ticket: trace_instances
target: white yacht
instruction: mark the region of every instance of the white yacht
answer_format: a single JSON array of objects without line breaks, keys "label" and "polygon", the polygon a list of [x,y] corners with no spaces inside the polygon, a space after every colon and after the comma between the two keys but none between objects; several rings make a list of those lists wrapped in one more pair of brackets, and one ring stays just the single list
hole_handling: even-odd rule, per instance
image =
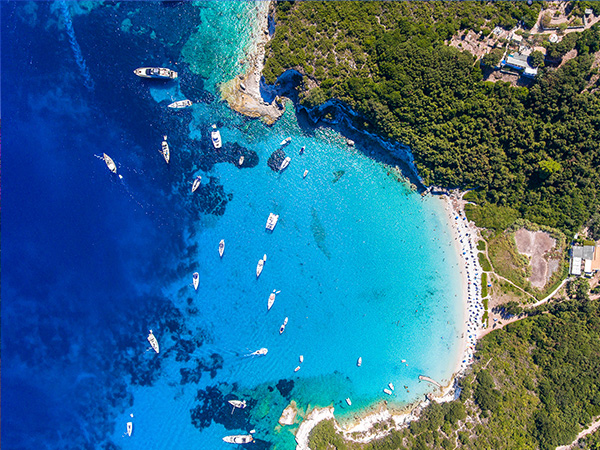
[{"label": "white yacht", "polygon": [[300,355],[299,358],[300,363],[303,363],[304,359],[303,355]]},{"label": "white yacht", "polygon": [[127,422],[126,427],[127,425],[127,431],[126,431],[128,436],[131,436],[132,434],[133,423],[131,422]]},{"label": "white yacht", "polygon": [[351,407],[352,403],[351,400],[349,399],[351,398],[346,398],[345,400],[349,407],[350,405]]},{"label": "white yacht", "polygon": [[200,186],[202,177],[201,176],[197,176],[193,182],[192,187],[192,192],[195,192],[198,188]]},{"label": "white yacht", "polygon": [[294,372],[298,372],[299,371],[301,367],[299,366],[297,366],[294,370]]},{"label": "white yacht", "polygon": [[110,171],[115,174],[117,173],[117,169],[115,164],[111,157],[109,156],[105,153],[103,153],[103,159],[105,162]]},{"label": "white yacht", "polygon": [[199,281],[199,274],[198,272],[194,272],[193,275],[193,286],[196,291],[198,289]]},{"label": "white yacht", "polygon": [[158,353],[159,353],[159,346],[158,342],[156,338],[153,334],[152,330],[149,330],[149,334],[147,338],[147,339],[155,352]]},{"label": "white yacht", "polygon": [[262,348],[250,353],[250,356],[254,356],[265,355],[268,353],[268,349],[266,348]]},{"label": "white yacht", "polygon": [[249,434],[247,435],[234,435],[226,436],[222,438],[225,442],[229,443],[238,444],[244,444],[253,442],[253,436]]},{"label": "white yacht", "polygon": [[280,143],[280,146],[284,146],[290,143],[291,141],[291,137],[289,137],[285,139]]},{"label": "white yacht", "polygon": [[239,167],[240,165],[241,167],[244,162],[245,158],[242,154],[242,157],[241,155],[238,161]]},{"label": "white yacht", "polygon": [[264,264],[266,260],[266,258],[263,258],[258,261],[256,269],[256,277],[258,278],[262,272]]},{"label": "white yacht", "polygon": [[394,391],[394,387],[393,383],[389,382],[391,383],[388,383],[388,385],[391,391]]},{"label": "white yacht", "polygon": [[222,239],[219,243],[219,253],[220,257],[223,257],[223,255],[225,247],[225,241]]},{"label": "white yacht", "polygon": [[282,162],[279,169],[280,172],[287,168],[291,160],[291,158],[290,157],[286,157]]},{"label": "white yacht", "polygon": [[169,163],[170,157],[170,150],[169,146],[167,142],[167,136],[165,135],[161,145],[161,150],[160,152],[163,156],[167,164]]},{"label": "white yacht", "polygon": [[281,292],[274,289],[272,293],[269,295],[268,304],[268,310],[270,310],[273,305],[276,298],[276,295]]},{"label": "white yacht", "polygon": [[246,401],[244,400],[229,400],[228,403],[230,403],[234,408],[238,408],[243,409],[246,407]]},{"label": "white yacht", "polygon": [[307,176],[308,172],[308,170],[306,169],[303,174],[303,178],[305,178]]},{"label": "white yacht", "polygon": [[191,106],[194,103],[188,99],[177,101],[169,104],[168,107],[174,109],[179,109]]},{"label": "white yacht", "polygon": [[357,361],[357,365],[359,368],[362,364],[362,357],[359,357]]},{"label": "white yacht", "polygon": [[138,76],[143,78],[162,79],[176,79],[178,75],[177,72],[167,68],[153,67],[142,67],[134,70],[134,73]]},{"label": "white yacht", "polygon": [[214,148],[217,149],[221,148],[222,144],[221,136],[219,131],[217,128],[216,124],[213,124],[212,127],[211,138]]},{"label": "white yacht", "polygon": [[392,395],[392,391],[386,388],[382,390],[385,392],[383,393],[386,393],[388,395]]},{"label": "white yacht", "polygon": [[288,317],[285,317],[284,321],[280,328],[279,333],[281,334],[283,333],[288,322]]},{"label": "white yacht", "polygon": [[273,213],[270,213],[266,223],[266,229],[270,231],[273,231],[276,225],[279,217],[280,216]]}]

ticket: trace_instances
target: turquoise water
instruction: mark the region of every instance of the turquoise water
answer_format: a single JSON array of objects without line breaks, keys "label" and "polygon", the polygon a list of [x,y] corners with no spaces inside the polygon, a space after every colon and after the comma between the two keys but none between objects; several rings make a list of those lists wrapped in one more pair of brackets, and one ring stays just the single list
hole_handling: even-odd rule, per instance
[{"label": "turquoise water", "polygon": [[[257,447],[288,449],[294,447],[293,427],[281,427],[276,423],[285,407],[294,399],[302,415],[312,407],[334,405],[337,419],[347,421],[385,400],[393,408],[422,398],[431,388],[417,379],[421,373],[446,382],[457,363],[463,311],[457,253],[441,201],[413,193],[391,168],[373,159],[383,150],[369,139],[352,136],[357,146],[349,148],[340,132],[326,127],[311,128],[299,123],[290,103],[284,116],[272,127],[233,112],[218,98],[219,84],[241,73],[263,3],[233,2],[89,4],[85,9],[70,3],[15,3],[2,7],[4,48],[3,98],[5,118],[2,326],[4,445],[14,448],[95,448],[108,444],[127,449],[230,448],[221,437],[256,430]],[[133,67],[154,63],[178,69],[180,77],[173,83],[144,82],[132,74]],[[266,162],[288,135],[293,141],[282,150],[292,158],[288,169],[278,174]],[[115,160],[123,180],[113,177],[96,156],[106,150]],[[210,125],[219,124],[224,148],[218,153],[209,144]],[[172,162],[167,167],[158,151],[163,133],[169,136]],[[195,102],[191,109],[170,111],[165,103],[187,97]],[[147,350],[147,329],[152,329],[161,346],[160,355]],[[247,399],[248,408],[232,412],[227,399]],[[273,234],[264,230],[270,212],[280,215]],[[268,258],[258,280],[255,266],[264,253]],[[275,289],[280,291],[271,310],[267,311],[268,296]],[[202,188],[191,194],[191,181],[201,174]],[[132,438],[123,437],[126,421],[135,424]],[[263,346],[269,349],[266,356],[245,356]],[[191,285],[194,271],[201,275],[197,293]],[[390,381],[397,387],[391,397],[382,392]],[[226,240],[225,255],[219,259],[218,242]],[[285,317],[290,318],[283,335],[278,332]],[[45,273],[35,284],[30,273]],[[244,166],[235,164],[244,153]]]}]

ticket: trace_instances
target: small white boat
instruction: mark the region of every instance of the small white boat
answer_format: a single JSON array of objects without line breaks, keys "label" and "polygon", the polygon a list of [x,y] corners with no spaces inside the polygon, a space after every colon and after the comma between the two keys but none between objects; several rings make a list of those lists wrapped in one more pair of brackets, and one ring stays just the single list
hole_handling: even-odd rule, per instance
[{"label": "small white boat", "polygon": [[279,169],[280,172],[284,170],[289,164],[291,160],[291,158],[290,157],[286,157],[282,162]]},{"label": "small white boat", "polygon": [[217,128],[216,124],[213,124],[212,127],[211,138],[214,148],[217,149],[221,148],[222,144],[221,136],[219,131]]},{"label": "small white boat", "polygon": [[200,185],[201,183],[201,176],[197,176],[195,180],[193,181],[192,188],[192,193],[196,191]]},{"label": "small white boat", "polygon": [[306,169],[303,174],[303,178],[305,178],[307,176],[308,172],[308,170]]},{"label": "small white boat", "polygon": [[265,254],[264,253],[263,258],[264,262],[268,261],[267,260],[267,255]]},{"label": "small white boat", "polygon": [[253,442],[253,436],[249,434],[247,435],[236,435],[226,436],[222,438],[225,442],[229,443],[238,444],[244,444]]},{"label": "small white boat", "polygon": [[134,72],[137,76],[144,78],[161,79],[176,79],[178,75],[177,72],[167,68],[153,67],[140,67],[142,68],[135,69]]},{"label": "small white boat", "polygon": [[407,361],[404,359],[402,359],[401,362],[404,363]]},{"label": "small white boat", "polygon": [[300,355],[299,358],[300,363],[303,363],[304,359],[303,355]]},{"label": "small white boat", "polygon": [[170,150],[169,146],[167,142],[167,137],[165,134],[163,141],[162,140],[161,150],[160,152],[163,156],[167,164],[169,163],[170,157]]},{"label": "small white boat", "polygon": [[298,372],[299,371],[301,367],[299,366],[297,366],[294,370],[294,372]]},{"label": "small white boat", "polygon": [[273,231],[276,225],[279,217],[280,216],[273,213],[270,213],[266,223],[266,229],[270,231]]},{"label": "small white boat", "polygon": [[105,153],[103,153],[103,159],[105,162],[110,171],[115,174],[117,173],[117,169],[115,164],[111,157],[109,156]]},{"label": "small white boat", "polygon": [[288,317],[285,317],[284,321],[280,328],[279,333],[281,334],[283,333],[288,322]]},{"label": "small white boat", "polygon": [[151,346],[156,353],[159,353],[159,346],[158,342],[156,338],[153,334],[152,330],[149,330],[149,334],[147,338]]},{"label": "small white boat", "polygon": [[262,259],[260,259],[257,264],[256,271],[256,277],[258,278],[262,272],[264,264],[265,261]]},{"label": "small white boat", "polygon": [[238,161],[239,166],[243,166],[242,165],[245,159],[243,155],[241,156],[240,157]]},{"label": "small white boat", "polygon": [[362,357],[359,357],[357,361],[357,365],[359,368],[362,364]]},{"label": "small white boat", "polygon": [[348,405],[351,406],[352,404],[351,400],[349,399],[351,398],[346,398],[345,400]]},{"label": "small white boat", "polygon": [[225,241],[222,239],[219,243],[219,253],[220,257],[223,257],[223,255],[225,247]]},{"label": "small white boat", "polygon": [[270,310],[273,305],[276,298],[276,295],[281,292],[274,289],[272,293],[269,295],[268,304],[268,310]]},{"label": "small white boat", "polygon": [[244,400],[229,400],[228,403],[230,403],[234,408],[238,408],[243,409],[246,407],[246,401]]},{"label": "small white boat", "polygon": [[382,391],[388,395],[392,395],[392,391],[386,388]]},{"label": "small white boat", "polygon": [[130,436],[132,435],[133,423],[131,422],[127,422],[126,427],[127,427],[126,430],[128,436]]},{"label": "small white boat", "polygon": [[291,137],[289,137],[285,139],[280,143],[280,146],[284,146],[290,143],[291,141]]},{"label": "small white boat", "polygon": [[305,147],[306,146],[302,146],[299,152],[300,156],[301,155],[304,153]]},{"label": "small white boat", "polygon": [[250,353],[250,356],[266,355],[268,353],[268,349],[266,348],[262,348]]},{"label": "small white boat", "polygon": [[391,391],[394,391],[394,387],[393,383],[389,382],[391,383],[388,383],[388,385]]},{"label": "small white boat", "polygon": [[179,109],[191,106],[193,104],[191,100],[186,99],[184,100],[176,101],[169,104],[168,107],[174,109]]},{"label": "small white boat", "polygon": [[198,272],[194,272],[193,275],[193,286],[196,291],[198,289],[199,281],[199,274]]}]

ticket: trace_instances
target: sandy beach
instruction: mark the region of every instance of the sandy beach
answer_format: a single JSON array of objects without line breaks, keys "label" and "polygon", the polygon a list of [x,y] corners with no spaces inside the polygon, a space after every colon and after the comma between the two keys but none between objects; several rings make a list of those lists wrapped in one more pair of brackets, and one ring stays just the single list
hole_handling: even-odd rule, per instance
[{"label": "sandy beach", "polygon": [[479,234],[477,227],[468,221],[464,213],[465,202],[462,198],[464,193],[455,191],[439,197],[444,201],[448,222],[453,231],[455,246],[462,264],[460,272],[463,280],[462,300],[464,307],[464,327],[462,331],[461,347],[455,369],[449,383],[429,394],[427,399],[410,404],[400,411],[390,410],[384,401],[354,421],[347,422],[342,425],[334,419],[334,407],[316,408],[309,412],[296,432],[297,450],[308,450],[308,445],[310,430],[322,420],[333,419],[336,430],[349,440],[364,443],[384,436],[390,432],[374,429],[374,424],[385,422],[392,428],[399,429],[418,419],[422,410],[432,401],[444,402],[453,400],[455,395],[454,385],[456,378],[462,375],[472,363],[477,340],[482,334],[482,318],[484,311],[481,296],[481,278],[482,270],[479,264],[477,254],[477,242]]}]

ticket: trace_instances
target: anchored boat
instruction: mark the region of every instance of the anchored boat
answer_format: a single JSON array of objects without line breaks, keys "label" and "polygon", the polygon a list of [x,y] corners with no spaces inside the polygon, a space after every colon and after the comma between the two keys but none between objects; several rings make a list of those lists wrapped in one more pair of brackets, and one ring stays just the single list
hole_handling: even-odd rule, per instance
[{"label": "anchored boat", "polygon": [[220,257],[223,257],[223,255],[225,247],[225,241],[222,239],[219,243],[219,253]]},{"label": "anchored boat", "polygon": [[176,101],[168,105],[169,108],[175,109],[179,109],[187,107],[192,105],[193,104],[191,100],[186,99],[184,100]]},{"label": "anchored boat", "polygon": [[178,75],[177,72],[167,68],[153,67],[144,67],[133,70],[137,76],[144,78],[157,79],[176,79]]},{"label": "anchored boat", "polygon": [[280,216],[273,213],[270,213],[266,223],[266,229],[270,231],[273,231],[276,225],[279,217]]},{"label": "anchored boat", "polygon": [[252,435],[248,434],[249,435],[236,435],[226,436],[222,438],[225,442],[229,443],[238,444],[244,444],[253,442],[253,438]]},{"label": "anchored boat", "polygon": [[196,191],[200,185],[201,183],[201,176],[197,176],[195,180],[193,181],[192,188],[192,193]]},{"label": "anchored boat", "polygon": [[169,146],[167,142],[167,137],[165,134],[161,147],[161,151],[160,151],[168,165],[170,158],[170,150]]},{"label": "anchored boat", "polygon": [[159,345],[156,338],[153,334],[152,330],[149,330],[149,334],[147,338],[151,346],[156,353],[159,353]]},{"label": "anchored boat", "polygon": [[194,272],[193,275],[193,286],[195,290],[197,290],[199,283],[199,274],[198,272]]},{"label": "anchored boat", "polygon": [[109,156],[105,153],[103,153],[103,159],[105,162],[110,171],[115,174],[117,173],[117,169],[115,164],[111,157]]},{"label": "anchored boat", "polygon": [[283,333],[288,322],[288,317],[285,317],[284,321],[280,328],[279,333],[281,334]]},{"label": "anchored boat", "polygon": [[222,144],[221,136],[219,131],[217,128],[216,124],[213,124],[212,127],[211,138],[214,148],[217,149],[221,148]]}]

